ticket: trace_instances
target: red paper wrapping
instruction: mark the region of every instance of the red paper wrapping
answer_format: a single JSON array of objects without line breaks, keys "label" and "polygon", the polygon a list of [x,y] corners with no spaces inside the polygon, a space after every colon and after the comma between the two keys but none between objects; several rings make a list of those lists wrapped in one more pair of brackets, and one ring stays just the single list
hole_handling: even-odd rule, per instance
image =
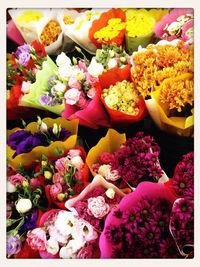
[{"label": "red paper wrapping", "polygon": [[92,42],[99,48],[101,48],[102,44],[110,44],[114,43],[118,46],[122,45],[124,40],[125,33],[125,29],[121,30],[117,36],[110,40],[102,42],[103,43],[98,42],[94,37],[95,32],[99,31],[102,28],[107,26],[109,20],[113,18],[121,18],[121,21],[124,22],[126,21],[126,16],[124,11],[120,9],[112,9],[108,11],[103,13],[102,14],[99,18],[99,19],[93,21],[92,25],[89,31],[89,37]]},{"label": "red paper wrapping", "polygon": [[101,102],[99,93],[100,91],[100,85],[98,84],[97,83],[96,88],[97,92],[93,99],[90,102],[86,108],[82,110],[78,108],[78,107],[74,105],[70,105],[65,103],[65,109],[63,113],[62,112],[62,117],[63,117],[70,120],[75,118],[79,119],[79,124],[90,128],[97,129],[101,126],[104,127],[110,127],[108,116]]},{"label": "red paper wrapping", "polygon": [[[126,114],[120,111],[110,109],[106,104],[103,98],[101,96],[101,100],[108,113],[110,117],[112,127],[113,126],[122,126],[139,121],[147,114],[146,106],[143,98],[141,97],[138,104],[139,106],[139,113],[135,116]],[[118,82],[125,80],[131,81],[131,74],[130,69],[131,71],[131,66],[129,65],[124,66],[126,67],[120,68],[113,68],[104,73],[99,76],[100,86],[101,84],[100,95],[104,88],[108,88],[111,86],[109,85],[114,85]]]}]

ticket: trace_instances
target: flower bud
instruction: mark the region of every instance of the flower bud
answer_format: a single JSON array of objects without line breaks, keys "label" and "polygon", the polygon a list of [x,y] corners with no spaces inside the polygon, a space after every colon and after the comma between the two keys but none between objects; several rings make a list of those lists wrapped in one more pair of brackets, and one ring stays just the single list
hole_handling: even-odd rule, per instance
[{"label": "flower bud", "polygon": [[58,133],[58,126],[55,122],[53,125],[53,130],[52,130],[55,135],[59,134]]},{"label": "flower bud", "polygon": [[16,210],[20,213],[25,213],[29,211],[32,207],[32,203],[30,199],[19,199],[17,202],[16,206]]},{"label": "flower bud", "polygon": [[44,173],[44,177],[48,180],[50,180],[52,177],[52,173],[49,171],[45,171]]},{"label": "flower bud", "polygon": [[111,199],[114,199],[115,195],[115,191],[111,188],[110,188],[105,192],[107,197]]},{"label": "flower bud", "polygon": [[57,193],[57,198],[59,201],[63,201],[65,198],[65,194],[63,193],[59,193],[58,195]]},{"label": "flower bud", "polygon": [[22,186],[25,187],[29,187],[29,184],[27,180],[25,180],[22,182]]},{"label": "flower bud", "polygon": [[47,165],[47,161],[43,160],[42,159],[41,165],[44,167],[48,166]]}]

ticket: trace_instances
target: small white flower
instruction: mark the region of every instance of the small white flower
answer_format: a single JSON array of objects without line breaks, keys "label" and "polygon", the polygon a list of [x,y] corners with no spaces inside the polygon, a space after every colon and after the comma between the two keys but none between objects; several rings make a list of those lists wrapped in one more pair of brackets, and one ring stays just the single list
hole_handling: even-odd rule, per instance
[{"label": "small white flower", "polygon": [[58,84],[54,85],[54,88],[56,92],[65,92],[66,88],[66,85],[62,83],[56,83]]},{"label": "small white flower", "polygon": [[32,203],[30,199],[19,199],[17,202],[16,206],[16,210],[20,213],[25,213],[29,211],[32,207]]},{"label": "small white flower", "polygon": [[69,236],[73,231],[74,226],[75,222],[75,220],[74,215],[70,212],[64,211],[60,211],[55,222],[55,226],[58,230],[59,228],[60,233],[65,236]]},{"label": "small white flower", "polygon": [[117,66],[117,61],[113,58],[111,58],[108,62],[108,69],[109,69],[113,68]]},{"label": "small white flower", "polygon": [[52,254],[54,255],[58,253],[59,249],[59,245],[58,243],[54,238],[50,237],[50,238],[47,242],[46,247],[47,245],[47,252]]},{"label": "small white flower", "polygon": [[83,168],[84,164],[84,163],[81,157],[80,156],[76,156],[71,159],[71,164],[78,169],[79,169]]},{"label": "small white flower", "polygon": [[176,32],[179,32],[182,26],[183,25],[179,22],[173,22],[168,26],[167,31],[168,31],[170,35],[174,35],[178,33]]},{"label": "small white flower", "polygon": [[104,69],[103,65],[97,62],[95,58],[96,57],[93,57],[90,64],[87,69],[89,74],[92,76],[96,77],[96,78],[103,73]]},{"label": "small white flower", "polygon": [[111,199],[114,199],[115,195],[115,191],[111,188],[109,188],[106,192],[106,196]]},{"label": "small white flower", "polygon": [[11,183],[8,181],[7,184],[7,191],[8,193],[12,193],[16,192],[16,186]]},{"label": "small white flower", "polygon": [[30,92],[30,88],[32,84],[30,81],[26,81],[28,82],[24,81],[22,82],[21,91],[25,94],[26,94]]},{"label": "small white flower", "polygon": [[58,74],[60,77],[60,78],[64,80],[68,80],[71,75],[73,75],[73,67],[69,65],[65,64],[60,66],[59,66],[58,70]]},{"label": "small white flower", "polygon": [[111,166],[107,164],[104,164],[100,166],[98,170],[98,173],[104,177],[105,177],[107,173],[111,170]]},{"label": "small white flower", "polygon": [[69,248],[65,247],[61,247],[59,254],[60,258],[65,259],[75,258],[75,253],[74,255],[73,251],[71,247]]},{"label": "small white flower", "polygon": [[69,57],[67,56],[66,55],[63,51],[61,54],[57,56],[56,60],[56,64],[59,66],[64,65],[71,65],[71,61]]}]

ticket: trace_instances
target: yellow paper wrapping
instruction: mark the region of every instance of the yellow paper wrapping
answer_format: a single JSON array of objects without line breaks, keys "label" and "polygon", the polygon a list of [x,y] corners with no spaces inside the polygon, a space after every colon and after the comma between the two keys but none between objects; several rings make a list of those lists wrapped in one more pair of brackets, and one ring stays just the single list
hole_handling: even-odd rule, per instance
[{"label": "yellow paper wrapping", "polygon": [[[40,159],[42,155],[44,155],[48,157],[51,157],[55,155],[55,149],[68,149],[72,148],[76,145],[78,128],[78,123],[79,123],[78,119],[76,119],[69,121],[63,118],[60,117],[56,119],[46,118],[45,117],[42,121],[47,124],[48,127],[53,127],[54,122],[55,123],[59,125],[60,124],[65,129],[70,131],[72,135],[64,141],[58,141],[54,142],[48,146],[47,147],[43,146],[38,146],[32,149],[30,152],[17,155],[15,158],[12,158],[15,152],[16,151],[12,150],[7,144],[7,155],[8,163],[12,168],[16,169],[20,166],[28,166],[33,162],[38,159]],[[37,131],[37,122],[33,122],[29,124],[28,124],[25,129],[34,133]],[[7,138],[8,138],[10,134],[18,130],[22,130],[19,128],[15,128],[7,131]]]},{"label": "yellow paper wrapping", "polygon": [[124,133],[122,134],[119,133],[113,129],[109,129],[107,132],[106,136],[100,139],[96,146],[92,147],[88,153],[87,157],[86,158],[86,162],[93,176],[97,175],[96,174],[92,169],[92,165],[98,162],[99,156],[104,152],[114,153],[114,152],[118,150],[123,143],[126,142],[126,136]]},{"label": "yellow paper wrapping", "polygon": [[[169,108],[167,104],[166,103],[164,104],[160,102],[160,88],[158,87],[157,91],[152,92],[151,95],[152,99],[146,101],[146,105],[150,114],[152,117],[154,121],[160,129],[183,136],[192,136],[193,134],[194,118],[193,113],[191,116],[185,117],[168,117],[169,112]],[[189,73],[187,73],[174,78],[173,79],[174,83],[175,82],[181,79],[193,79],[193,75]],[[169,78],[164,80],[163,83],[166,83],[169,79],[173,78]]]}]

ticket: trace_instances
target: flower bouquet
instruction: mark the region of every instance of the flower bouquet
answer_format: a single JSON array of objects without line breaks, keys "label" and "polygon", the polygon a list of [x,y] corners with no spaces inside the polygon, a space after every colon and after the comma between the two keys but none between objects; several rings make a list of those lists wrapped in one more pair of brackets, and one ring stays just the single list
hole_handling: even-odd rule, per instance
[{"label": "flower bouquet", "polygon": [[96,175],[91,183],[76,197],[72,199],[66,201],[65,205],[68,210],[70,210],[92,225],[98,232],[102,232],[105,219],[109,212],[117,207],[120,201],[125,195],[122,191],[112,184],[107,182],[101,175]]},{"label": "flower bouquet", "polygon": [[98,19],[94,20],[90,29],[89,30],[89,37],[90,39],[96,47],[101,48],[103,43],[104,44],[115,44],[118,46],[122,45],[124,41],[125,27],[125,23],[126,19],[125,12],[121,9],[111,9],[107,11],[101,14],[101,15]]},{"label": "flower bouquet", "polygon": [[174,40],[170,42],[162,40],[155,45],[148,45],[146,49],[139,49],[138,52],[133,53],[132,80],[137,89],[146,100],[146,106],[151,116],[160,129],[186,136],[191,136],[193,133],[193,56],[193,47],[184,43],[179,40]]},{"label": "flower bouquet", "polygon": [[161,39],[165,39],[169,41],[170,41],[177,38],[187,42],[188,43],[193,43],[193,34],[194,20],[193,9],[185,8],[174,8],[170,13],[165,15],[161,20],[156,23],[154,30],[156,35]]},{"label": "flower bouquet", "polygon": [[[160,165],[158,157],[159,155],[160,149],[153,137],[149,136],[145,136],[143,132],[138,132],[134,138],[130,138],[111,153],[105,151],[99,155],[92,167],[95,172],[103,176],[107,180],[120,188],[129,187],[132,191],[136,187],[143,181],[160,182],[164,182],[168,181],[168,178],[162,169]],[[87,156],[90,157],[90,151]]]},{"label": "flower bouquet", "polygon": [[59,149],[66,149],[72,148],[76,145],[77,134],[78,120],[68,121],[61,118],[54,119],[46,118],[42,121],[39,117],[37,122],[33,122],[27,125],[25,129],[15,128],[8,131],[7,144],[7,150],[8,164],[14,168],[21,166],[29,166],[33,162],[38,159],[43,155],[50,156],[54,156],[58,148]]},{"label": "flower bouquet", "polygon": [[72,39],[72,40],[80,46],[87,51],[92,54],[95,54],[95,52],[97,48],[91,41],[89,37],[89,30],[94,20],[98,19],[103,11],[105,11],[106,10],[98,9],[90,9],[92,10],[87,10],[83,12],[82,12],[74,19],[73,23],[65,25],[64,30],[65,35]]},{"label": "flower bouquet", "polygon": [[[142,182],[134,192],[129,194],[122,199],[116,210],[111,211],[106,220],[104,230],[100,237],[100,242],[101,258],[183,258],[178,249],[177,245],[171,232],[171,226],[173,219],[173,212],[171,216],[171,211],[174,210],[174,202],[176,198],[172,192],[166,188],[164,184],[155,184],[148,182]],[[189,213],[194,208],[188,205],[188,209],[182,209],[180,213],[176,209],[176,214],[179,218]],[[179,224],[173,224],[180,235]],[[190,231],[186,227],[184,231],[192,236]],[[192,218],[191,216],[188,222],[191,222]]]},{"label": "flower bouquet", "polygon": [[105,72],[113,68],[121,68],[126,67],[129,63],[130,65],[130,57],[122,47],[119,47],[114,44],[110,45],[105,45],[103,44],[101,49],[97,49],[95,57],[93,57],[88,68],[88,70],[89,74],[97,78]]},{"label": "flower bouquet", "polygon": [[99,79],[101,87],[100,91],[101,95],[101,100],[108,113],[110,117],[111,125],[119,127],[121,125],[123,126],[141,120],[146,114],[146,108],[145,103],[142,97],[131,81],[131,74],[130,69],[131,69],[130,65],[126,65],[125,67],[121,68],[113,68],[99,76]]},{"label": "flower bouquet", "polygon": [[28,108],[19,107],[19,103],[21,98],[24,94],[28,93],[31,86],[36,80],[36,74],[42,67],[43,62],[47,60],[46,53],[42,44],[34,40],[30,45],[26,44],[18,47],[15,53],[12,53],[12,55],[8,55],[7,66],[7,103],[8,119],[14,119],[18,118],[20,114],[23,114],[23,112],[29,112]]},{"label": "flower bouquet", "polygon": [[[7,257],[12,258],[21,251],[25,238],[25,236],[29,230],[33,229],[39,225],[39,221],[44,211],[49,205],[44,193],[44,189],[40,183],[33,180],[35,180],[29,172],[22,167],[16,171],[12,171],[12,175],[8,173],[7,188],[7,223]],[[29,256],[33,257],[34,253]]]},{"label": "flower bouquet", "polygon": [[52,158],[47,158],[44,154],[41,161],[35,168],[35,178],[41,181],[45,188],[45,193],[50,205],[54,204],[60,208],[64,209],[65,208],[64,204],[66,200],[75,196],[79,194],[85,187],[89,182],[89,170],[85,162],[86,154],[82,147],[75,147],[75,148],[60,152],[56,157]]},{"label": "flower bouquet", "polygon": [[92,226],[92,225],[73,213],[65,210],[54,209],[47,212],[41,217],[39,227],[32,230],[28,232],[26,241],[30,248],[34,250],[39,252],[41,258],[67,258],[65,259],[74,258],[80,258],[84,257],[86,251],[90,252],[90,258],[96,257],[96,240],[98,236],[97,232]]}]

